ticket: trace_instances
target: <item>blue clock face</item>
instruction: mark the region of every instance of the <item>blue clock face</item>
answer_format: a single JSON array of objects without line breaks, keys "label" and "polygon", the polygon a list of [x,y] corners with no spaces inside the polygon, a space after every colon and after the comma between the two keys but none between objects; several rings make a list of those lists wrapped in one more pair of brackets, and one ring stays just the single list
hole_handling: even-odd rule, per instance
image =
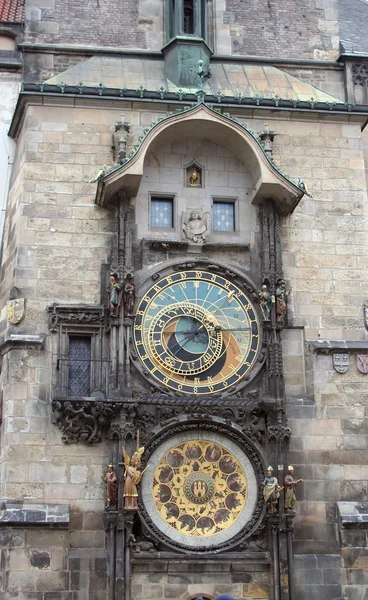
[{"label": "blue clock face", "polygon": [[193,394],[205,394],[220,393],[240,382],[249,372],[255,363],[260,345],[259,322],[254,308],[246,294],[237,286],[222,276],[201,270],[178,272],[162,278],[149,289],[139,303],[134,326],[134,339],[136,350],[147,371],[160,383],[180,393]]}]

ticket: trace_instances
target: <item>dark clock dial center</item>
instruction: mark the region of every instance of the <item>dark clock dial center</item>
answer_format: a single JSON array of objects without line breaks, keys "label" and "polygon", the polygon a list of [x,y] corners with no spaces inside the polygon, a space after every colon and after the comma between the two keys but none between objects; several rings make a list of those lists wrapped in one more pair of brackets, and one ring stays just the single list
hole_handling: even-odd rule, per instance
[{"label": "dark clock dial center", "polygon": [[199,353],[205,352],[208,346],[208,335],[206,330],[202,323],[198,319],[191,317],[181,317],[177,323],[175,329],[175,337],[178,344],[188,352]]}]

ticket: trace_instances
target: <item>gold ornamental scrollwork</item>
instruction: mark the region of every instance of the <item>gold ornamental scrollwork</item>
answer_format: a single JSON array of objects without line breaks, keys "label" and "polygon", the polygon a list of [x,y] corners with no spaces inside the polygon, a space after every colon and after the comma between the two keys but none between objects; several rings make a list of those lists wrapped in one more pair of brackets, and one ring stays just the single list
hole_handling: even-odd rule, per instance
[{"label": "gold ornamental scrollwork", "polygon": [[246,476],[240,463],[230,451],[219,444],[206,440],[192,440],[174,446],[162,457],[155,470],[153,480],[153,495],[154,503],[162,519],[174,530],[185,536],[198,537],[214,536],[230,528],[236,521],[246,505],[248,492]]}]

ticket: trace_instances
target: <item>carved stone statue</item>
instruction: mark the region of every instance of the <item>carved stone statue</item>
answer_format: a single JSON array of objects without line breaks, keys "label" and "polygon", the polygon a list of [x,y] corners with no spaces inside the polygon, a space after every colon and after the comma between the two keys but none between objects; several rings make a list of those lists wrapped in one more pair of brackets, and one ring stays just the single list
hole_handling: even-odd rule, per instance
[{"label": "carved stone statue", "polygon": [[276,509],[280,495],[280,491],[284,488],[278,485],[278,480],[273,474],[273,469],[270,465],[267,470],[267,474],[264,480],[263,485],[263,492],[264,500],[270,513],[276,512]]},{"label": "carved stone statue", "polygon": [[134,279],[130,278],[126,282],[124,286],[124,290],[123,294],[124,298],[124,312],[125,316],[134,316],[134,307],[136,299],[136,292]]},{"label": "carved stone statue", "polygon": [[286,283],[284,279],[279,279],[277,283],[276,294],[276,310],[277,322],[283,323],[285,319],[287,312],[287,298],[291,292],[291,288],[286,289]]},{"label": "carved stone statue", "polygon": [[131,125],[124,120],[125,115],[122,112],[121,117],[121,121],[115,122],[115,132],[113,136],[114,140],[114,157],[117,163],[121,164],[127,153],[127,143],[128,135],[130,132]]},{"label": "carved stone statue", "polygon": [[294,512],[295,507],[296,503],[296,492],[295,488],[299,483],[303,483],[303,479],[294,480],[294,469],[292,465],[288,466],[288,471],[285,477],[284,481],[285,501],[285,508],[286,512]]},{"label": "carved stone statue", "polygon": [[203,213],[202,215],[200,210],[195,209],[187,212],[183,213],[183,226],[182,226],[184,237],[191,242],[197,244],[202,244],[204,243],[209,232],[208,229],[208,221],[209,213]]},{"label": "carved stone statue", "polygon": [[124,508],[130,510],[136,510],[138,507],[138,495],[137,486],[141,479],[143,473],[140,471],[141,465],[141,457],[144,452],[144,447],[140,447],[130,458],[124,448],[122,450],[125,468],[124,477],[124,487],[123,491],[124,501]]},{"label": "carved stone statue", "polygon": [[264,319],[264,321],[270,321],[270,315],[272,307],[273,301],[271,293],[269,291],[267,284],[263,284],[260,289],[258,293],[260,304]]},{"label": "carved stone statue", "polygon": [[118,478],[115,472],[112,464],[108,464],[108,469],[104,476],[102,476],[102,479],[106,485],[106,505],[105,503],[106,508],[114,508],[114,509],[118,507]]},{"label": "carved stone statue", "polygon": [[121,293],[123,286],[119,281],[117,273],[111,273],[109,279],[110,286],[106,289],[109,295],[109,301],[110,315],[114,317],[119,317],[119,309],[121,302]]}]

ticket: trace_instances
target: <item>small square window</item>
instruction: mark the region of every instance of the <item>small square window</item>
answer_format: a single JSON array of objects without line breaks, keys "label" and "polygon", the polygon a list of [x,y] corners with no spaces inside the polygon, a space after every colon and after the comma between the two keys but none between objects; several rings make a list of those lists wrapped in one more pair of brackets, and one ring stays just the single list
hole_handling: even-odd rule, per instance
[{"label": "small square window", "polygon": [[235,232],[235,202],[217,201],[213,201],[213,230],[219,232]]},{"label": "small square window", "polygon": [[165,228],[171,229],[174,227],[173,210],[173,198],[151,198],[151,228]]}]

